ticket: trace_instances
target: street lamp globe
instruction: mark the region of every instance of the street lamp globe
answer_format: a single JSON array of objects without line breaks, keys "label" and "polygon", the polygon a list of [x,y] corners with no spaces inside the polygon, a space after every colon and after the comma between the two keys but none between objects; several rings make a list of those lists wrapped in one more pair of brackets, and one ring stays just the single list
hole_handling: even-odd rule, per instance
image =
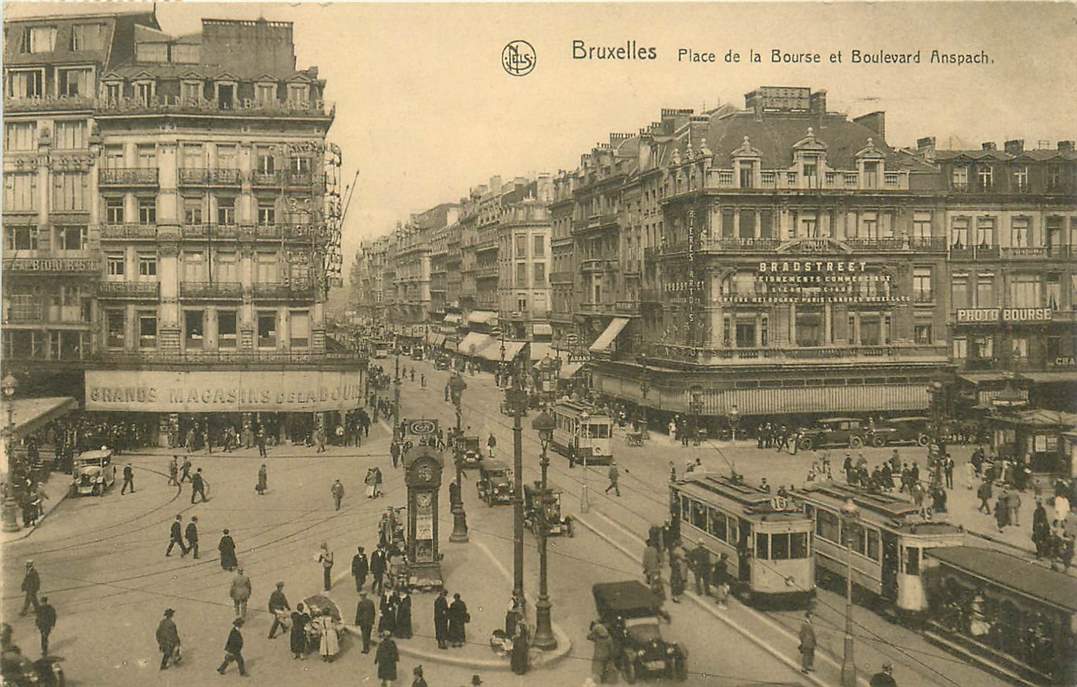
[{"label": "street lamp globe", "polygon": [[552,438],[553,430],[556,424],[554,419],[544,407],[541,412],[532,420],[532,428],[538,432],[543,450],[547,448]]},{"label": "street lamp globe", "polygon": [[0,383],[0,388],[2,388],[3,395],[7,398],[12,398],[18,385],[16,378],[9,372]]}]

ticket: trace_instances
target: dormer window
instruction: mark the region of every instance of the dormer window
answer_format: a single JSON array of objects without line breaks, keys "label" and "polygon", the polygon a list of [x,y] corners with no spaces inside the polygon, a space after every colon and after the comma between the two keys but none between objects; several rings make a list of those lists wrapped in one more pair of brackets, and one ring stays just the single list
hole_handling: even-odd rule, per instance
[{"label": "dormer window", "polygon": [[24,30],[20,47],[20,52],[35,54],[48,52],[52,52],[55,48],[55,42],[57,30],[56,27],[48,26],[41,27],[29,27]]},{"label": "dormer window", "polygon": [[978,186],[980,191],[991,191],[993,184],[993,169],[989,166],[982,166],[977,171]]},{"label": "dormer window", "polygon": [[28,70],[8,70],[8,95],[15,98],[27,98],[42,97],[44,93],[44,69],[32,69]]},{"label": "dormer window", "polygon": [[818,159],[813,156],[805,156],[803,160],[802,174],[804,178],[810,186],[816,185],[818,176]]},{"label": "dormer window", "polygon": [[198,101],[203,95],[202,83],[197,80],[185,80],[181,82],[181,97],[184,101],[191,102]]},{"label": "dormer window", "polygon": [[308,99],[308,86],[305,84],[289,84],[287,89],[288,101],[289,103],[298,104],[305,104]]},{"label": "dormer window", "polygon": [[863,163],[864,175],[864,187],[869,189],[878,188],[880,185],[880,163],[876,161],[866,161]]},{"label": "dormer window", "polygon": [[81,67],[83,68],[57,69],[59,95],[69,97],[84,96],[94,93],[93,80],[93,68],[89,67]]},{"label": "dormer window", "polygon": [[216,98],[219,108],[223,110],[231,110],[235,108],[236,83],[232,81],[220,81],[216,83]]},{"label": "dormer window", "polygon": [[72,27],[70,42],[70,50],[73,52],[97,50],[101,48],[101,36],[103,28],[102,24],[77,24]]},{"label": "dormer window", "polygon": [[106,102],[115,104],[119,101],[121,92],[121,84],[117,82],[113,82],[109,83],[106,83],[104,87],[104,94]]},{"label": "dormer window", "polygon": [[135,96],[138,101],[147,106],[155,95],[155,82],[151,80],[143,80],[133,82]]},{"label": "dormer window", "polygon": [[956,166],[952,169],[951,176],[951,181],[953,190],[964,191],[968,189],[968,168],[965,166]]},{"label": "dormer window", "polygon": [[272,83],[257,83],[255,86],[255,102],[259,105],[265,105],[272,104],[276,99],[276,85]]},{"label": "dormer window", "polygon": [[1014,191],[1019,192],[1027,192],[1029,189],[1028,167],[1024,166],[1014,168],[1013,175]]}]

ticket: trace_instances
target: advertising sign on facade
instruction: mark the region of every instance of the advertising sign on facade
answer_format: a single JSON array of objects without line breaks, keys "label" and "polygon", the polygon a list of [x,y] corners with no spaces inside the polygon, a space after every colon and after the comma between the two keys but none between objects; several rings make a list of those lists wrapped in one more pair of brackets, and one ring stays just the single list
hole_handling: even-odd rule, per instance
[{"label": "advertising sign on facade", "polygon": [[361,377],[359,371],[256,370],[191,371],[135,370],[87,370],[85,385],[85,406],[87,410],[145,412],[305,412],[353,409],[362,401]]},{"label": "advertising sign on facade", "polygon": [[1007,323],[1036,322],[1050,322],[1053,318],[1053,308],[966,308],[956,310],[956,320],[958,324],[995,324],[1000,322]]}]

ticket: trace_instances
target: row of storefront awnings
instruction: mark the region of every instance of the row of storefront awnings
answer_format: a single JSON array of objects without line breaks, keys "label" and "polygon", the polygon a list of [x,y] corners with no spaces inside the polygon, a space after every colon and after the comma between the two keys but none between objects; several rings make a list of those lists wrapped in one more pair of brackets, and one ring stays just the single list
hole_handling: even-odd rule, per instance
[{"label": "row of storefront awnings", "polygon": [[986,384],[999,383],[1010,381],[1018,382],[1027,381],[1044,384],[1049,383],[1056,383],[1077,382],[1077,368],[1068,370],[1026,371],[1012,373],[998,370],[960,373],[957,377],[975,386]]}]

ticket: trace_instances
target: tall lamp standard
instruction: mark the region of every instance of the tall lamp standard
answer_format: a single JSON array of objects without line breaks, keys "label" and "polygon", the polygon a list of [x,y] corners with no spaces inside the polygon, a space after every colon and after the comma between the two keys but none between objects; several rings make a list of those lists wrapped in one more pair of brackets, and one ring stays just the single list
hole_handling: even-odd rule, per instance
[{"label": "tall lamp standard", "polygon": [[585,451],[581,446],[581,452],[583,456],[584,478],[581,486],[580,501],[580,508],[581,512],[585,513],[589,512],[590,505],[588,471],[588,455],[590,451],[589,432],[589,424],[590,416],[586,411],[580,414],[580,439],[587,439],[588,446]]},{"label": "tall lamp standard", "polygon": [[731,429],[732,442],[736,443],[736,434],[739,417],[739,411],[737,405],[733,404],[729,413],[729,418]]},{"label": "tall lamp standard", "polygon": [[454,459],[456,474],[455,489],[450,489],[451,497],[451,507],[454,522],[453,531],[449,538],[450,542],[457,543],[465,543],[469,541],[465,510],[462,499],[462,492],[463,448],[461,440],[462,406],[462,395],[467,386],[459,372],[453,374],[449,383],[452,402],[455,408],[455,432],[453,445]]},{"label": "tall lamp standard", "polygon": [[840,682],[841,687],[857,687],[857,679],[854,655],[854,641],[852,631],[852,589],[853,591],[851,556],[852,544],[851,527],[857,520],[859,516],[859,508],[850,497],[841,508],[843,520],[843,529],[846,533],[845,537],[846,553],[846,597],[844,643],[844,653],[841,667]]},{"label": "tall lamp standard", "polygon": [[3,500],[3,520],[2,531],[7,532],[15,532],[20,530],[17,518],[18,511],[16,473],[17,458],[15,454],[14,417],[13,398],[18,384],[14,376],[8,373],[0,383],[0,388],[6,401],[7,409],[7,443],[6,447],[8,463],[7,492]]},{"label": "tall lamp standard", "polygon": [[647,408],[646,404],[648,393],[650,389],[649,378],[649,371],[647,365],[647,358],[646,354],[641,354],[639,358],[642,368],[642,373],[640,387],[641,397],[642,401],[640,405],[641,413],[641,436],[648,439],[648,431]]},{"label": "tall lamp standard", "polygon": [[506,402],[513,418],[513,454],[514,490],[513,494],[514,532],[514,593],[518,599],[524,599],[523,588],[523,576],[524,554],[523,548],[524,528],[523,522],[522,443],[522,417],[526,412],[528,399],[526,391],[522,387],[522,379],[520,373],[514,373],[511,386],[506,389]]},{"label": "tall lamp standard", "polygon": [[540,492],[541,493],[539,551],[539,595],[536,604],[536,630],[531,644],[543,650],[552,650],[558,646],[552,631],[551,618],[551,603],[548,596],[547,545],[549,523],[548,523],[547,500],[548,494],[547,473],[549,462],[547,451],[552,439],[552,434],[556,423],[552,416],[544,408],[532,422],[532,428],[536,430],[539,436],[541,449],[540,460],[541,477]]},{"label": "tall lamp standard", "polygon": [[[394,414],[393,437],[397,438],[398,432],[400,432],[400,403],[401,387],[400,364],[399,348],[395,358],[394,400]],[[398,438],[403,439],[402,435]]]}]

